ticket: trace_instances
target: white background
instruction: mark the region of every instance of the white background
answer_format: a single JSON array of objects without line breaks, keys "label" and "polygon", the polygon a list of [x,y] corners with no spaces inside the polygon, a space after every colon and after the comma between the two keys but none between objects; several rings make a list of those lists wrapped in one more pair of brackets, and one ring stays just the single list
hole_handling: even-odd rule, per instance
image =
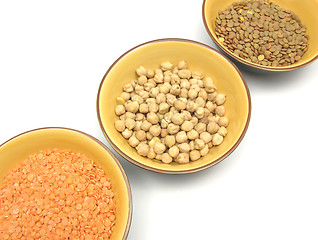
[{"label": "white background", "polygon": [[[302,69],[286,73],[262,74],[241,70],[250,88],[252,99],[252,116],[248,132],[240,145],[230,157],[210,169],[190,175],[172,176],[150,172],[137,167],[119,158],[129,178],[133,195],[133,219],[128,239],[137,240],[175,239],[260,240],[281,240],[318,239],[318,197],[317,193],[318,171],[317,143],[318,127],[317,105],[318,101],[318,61]],[[144,0],[100,1],[32,1],[0,1],[0,143],[22,132],[40,127],[55,126],[75,128],[92,135],[109,146],[100,130],[96,113],[96,96],[101,79],[108,68],[122,53],[145,41],[168,37],[189,38],[215,47],[204,27],[201,15],[202,1],[167,0],[155,1]]]}]

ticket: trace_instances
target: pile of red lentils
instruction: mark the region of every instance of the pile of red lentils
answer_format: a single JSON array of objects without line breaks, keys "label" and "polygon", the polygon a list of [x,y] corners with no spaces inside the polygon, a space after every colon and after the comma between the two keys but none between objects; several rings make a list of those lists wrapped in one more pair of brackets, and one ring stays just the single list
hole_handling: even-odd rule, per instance
[{"label": "pile of red lentils", "polygon": [[53,149],[41,152],[30,156],[19,164],[18,166],[7,174],[0,189],[0,239],[83,239],[87,240],[92,239],[109,239],[114,229],[115,223],[115,201],[110,180],[105,174],[104,170],[84,155],[79,153],[75,153],[70,151]]}]

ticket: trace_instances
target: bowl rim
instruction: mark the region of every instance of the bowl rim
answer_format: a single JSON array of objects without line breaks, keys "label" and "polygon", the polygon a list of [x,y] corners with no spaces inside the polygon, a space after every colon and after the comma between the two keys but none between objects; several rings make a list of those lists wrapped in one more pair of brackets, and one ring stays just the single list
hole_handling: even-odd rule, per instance
[{"label": "bowl rim", "polygon": [[132,194],[130,184],[127,176],[124,170],[119,161],[116,157],[107,146],[100,141],[94,137],[84,132],[75,129],[63,127],[44,127],[42,128],[38,128],[26,131],[19,134],[0,144],[0,148],[2,147],[11,141],[23,135],[33,132],[45,130],[63,130],[72,131],[83,135],[89,138],[98,144],[106,150],[110,155],[113,159],[115,163],[116,163],[122,174],[124,180],[128,194],[128,208],[129,212],[128,213],[128,217],[124,233],[122,240],[128,239],[127,238],[130,229],[132,218],[132,207],[133,209],[132,202]]},{"label": "bowl rim", "polygon": [[251,67],[263,70],[270,71],[274,71],[278,72],[295,70],[306,66],[318,59],[318,52],[311,60],[307,61],[302,64],[295,66],[290,65],[289,67],[285,67],[283,68],[278,66],[276,67],[270,67],[257,64],[250,62],[242,58],[238,57],[221,44],[219,42],[214,36],[209,29],[205,13],[205,9],[206,3],[209,0],[203,0],[202,9],[202,17],[204,24],[206,30],[210,37],[217,46],[227,54],[231,57],[240,62]]},{"label": "bowl rim", "polygon": [[[97,115],[100,126],[104,135],[112,147],[124,158],[137,166],[145,169],[151,171],[159,173],[168,174],[185,174],[197,172],[211,167],[217,164],[229,156],[238,146],[244,137],[247,131],[249,124],[251,116],[251,98],[248,86],[242,74],[235,64],[230,61],[226,56],[217,50],[203,43],[192,40],[180,38],[163,38],[145,42],[138,45],[132,48],[124,53],[118,58],[115,61],[108,69],[103,77],[98,90],[96,108],[97,106]],[[100,93],[106,78],[109,73],[118,62],[128,54],[136,49],[150,44],[164,42],[184,42],[193,44],[201,46],[220,55],[222,57],[236,70],[240,77],[243,83],[247,95],[248,103],[248,113],[246,122],[242,132],[240,136],[233,146],[224,154],[220,157],[211,162],[199,167],[194,168],[186,170],[166,170],[145,165],[125,154],[111,139],[108,135],[102,123],[100,111]]]}]

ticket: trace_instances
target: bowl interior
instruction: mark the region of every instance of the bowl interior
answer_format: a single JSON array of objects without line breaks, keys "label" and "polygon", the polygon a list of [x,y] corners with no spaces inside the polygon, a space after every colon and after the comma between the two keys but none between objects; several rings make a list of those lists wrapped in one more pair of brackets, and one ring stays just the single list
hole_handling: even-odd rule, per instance
[{"label": "bowl interior", "polygon": [[0,178],[2,182],[5,174],[22,160],[33,154],[43,150],[55,148],[73,150],[71,151],[82,153],[93,160],[104,169],[108,177],[110,177],[116,201],[117,210],[116,211],[116,227],[110,239],[124,239],[127,234],[130,222],[131,206],[129,185],[126,176],[118,162],[114,161],[114,156],[102,145],[100,143],[89,136],[76,131],[64,129],[41,129],[34,131],[28,132],[10,140],[0,147]]},{"label": "bowl interior", "polygon": [[[248,122],[250,109],[249,102],[249,94],[245,83],[237,69],[225,58],[216,51],[204,45],[185,40],[173,40],[160,40],[147,43],[137,47],[131,51],[125,54],[115,62],[105,75],[100,87],[98,98],[98,113],[101,126],[106,137],[114,148],[124,157],[137,165],[150,170],[165,173],[185,173],[197,171],[208,167],[223,159],[239,141],[244,132]],[[182,60],[186,60],[190,70],[203,72],[204,76],[208,76],[212,77],[219,92],[227,94],[227,100],[225,104],[226,114],[230,121],[228,129],[228,134],[221,145],[212,149],[209,154],[197,161],[186,164],[165,164],[160,161],[149,159],[138,155],[135,149],[131,147],[128,143],[114,127],[114,123],[118,118],[115,114],[116,99],[122,91],[123,85],[131,81],[136,78],[135,69],[142,65],[148,68],[153,69],[158,68],[161,62],[165,61],[169,61],[175,64]]]},{"label": "bowl interior", "polygon": [[309,36],[308,47],[307,51],[299,61],[289,66],[278,66],[280,67],[262,66],[262,65],[249,62],[237,56],[230,51],[221,44],[218,39],[215,33],[215,22],[219,11],[224,10],[228,6],[232,5],[234,2],[238,2],[241,0],[225,0],[221,1],[217,0],[205,0],[203,6],[203,16],[204,20],[207,30],[215,43],[224,51],[232,57],[239,61],[251,66],[263,69],[270,70],[280,70],[282,71],[287,70],[296,69],[305,65],[316,59],[318,56],[318,33],[317,29],[318,17],[318,0],[305,0],[301,1],[297,0],[270,0],[273,2],[283,8],[293,11],[297,15],[298,15],[301,21],[307,28],[307,35]]}]

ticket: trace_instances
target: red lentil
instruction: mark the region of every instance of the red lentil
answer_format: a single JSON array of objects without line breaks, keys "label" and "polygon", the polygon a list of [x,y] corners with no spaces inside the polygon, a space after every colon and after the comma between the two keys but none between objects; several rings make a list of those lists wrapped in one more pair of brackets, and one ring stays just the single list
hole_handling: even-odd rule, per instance
[{"label": "red lentil", "polygon": [[31,155],[5,176],[3,184],[0,188],[0,239],[109,239],[115,227],[115,201],[110,180],[105,174],[104,170],[84,155],[65,150],[52,149]]}]

